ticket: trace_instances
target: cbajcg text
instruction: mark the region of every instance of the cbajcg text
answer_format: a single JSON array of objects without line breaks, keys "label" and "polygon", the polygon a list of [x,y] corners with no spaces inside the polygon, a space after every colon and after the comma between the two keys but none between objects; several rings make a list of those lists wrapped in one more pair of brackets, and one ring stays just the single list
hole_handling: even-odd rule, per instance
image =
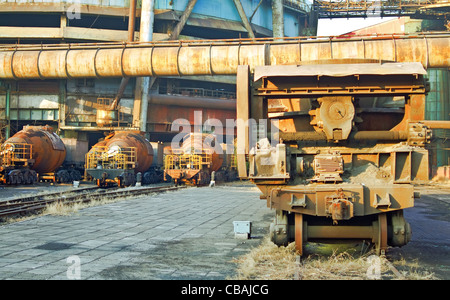
[{"label": "cbajcg text", "polygon": [[249,296],[256,295],[268,295],[269,291],[268,286],[266,285],[227,285],[225,289],[226,294],[233,295],[245,295]]}]

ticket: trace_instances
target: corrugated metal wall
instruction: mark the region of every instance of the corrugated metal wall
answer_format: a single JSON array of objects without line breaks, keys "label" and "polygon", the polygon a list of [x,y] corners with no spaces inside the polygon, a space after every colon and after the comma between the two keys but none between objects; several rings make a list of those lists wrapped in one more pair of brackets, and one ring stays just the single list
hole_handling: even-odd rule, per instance
[{"label": "corrugated metal wall", "polygon": [[[425,119],[430,120],[450,120],[450,71],[447,69],[428,69],[428,77],[430,84],[430,91],[427,97],[426,102]],[[430,146],[431,158],[431,163],[432,173],[434,174],[437,167],[450,164],[449,158],[450,156],[449,146],[450,134],[449,130],[439,129],[435,129],[433,132],[433,141]]]}]

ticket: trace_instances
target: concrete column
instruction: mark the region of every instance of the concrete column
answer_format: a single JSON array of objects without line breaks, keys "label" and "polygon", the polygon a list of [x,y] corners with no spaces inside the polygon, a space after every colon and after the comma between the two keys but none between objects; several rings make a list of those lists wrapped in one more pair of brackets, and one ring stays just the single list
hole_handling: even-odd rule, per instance
[{"label": "concrete column", "polygon": [[283,1],[281,0],[272,0],[272,9],[273,29],[273,37],[284,37],[284,10]]},{"label": "concrete column", "polygon": [[143,42],[152,41],[153,34],[154,14],[154,0],[142,0],[141,13],[140,34],[140,41]]},{"label": "concrete column", "polygon": [[[138,115],[134,114],[134,118],[139,117],[139,127],[141,131],[146,131],[148,106],[149,91],[150,87],[150,77],[145,77],[137,80],[136,87],[136,93],[135,100],[139,100],[137,99],[140,98],[140,111]],[[140,35],[140,41],[145,42],[152,41],[153,34],[154,14],[154,0],[142,0],[141,12]],[[135,101],[135,106],[138,105],[139,101]],[[133,112],[136,113],[136,110]]]}]

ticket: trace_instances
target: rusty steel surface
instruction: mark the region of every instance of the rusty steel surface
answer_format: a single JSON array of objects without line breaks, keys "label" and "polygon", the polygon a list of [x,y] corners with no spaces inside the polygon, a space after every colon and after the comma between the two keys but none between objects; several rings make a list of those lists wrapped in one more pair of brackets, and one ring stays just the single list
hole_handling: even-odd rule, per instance
[{"label": "rusty steel surface", "polygon": [[[425,147],[431,138],[431,127],[447,127],[447,122],[428,123],[424,121],[426,86],[425,71],[420,64],[388,63],[348,60],[329,67],[330,60],[321,65],[257,67],[254,79],[244,67],[239,69],[237,84],[237,115],[257,121],[269,117],[275,119],[279,117],[292,123],[281,123],[278,134],[270,137],[274,143],[269,145],[268,138],[260,138],[255,142],[247,137],[239,139],[237,147],[248,154],[248,172],[242,156],[238,158],[238,169],[241,178],[249,178],[260,190],[269,207],[277,212],[271,229],[272,241],[279,245],[284,245],[293,239],[300,255],[306,242],[317,239],[364,239],[373,243],[378,254],[383,254],[388,246],[402,246],[407,244],[411,237],[410,226],[403,217],[403,210],[413,207],[416,196],[413,183],[420,183],[429,180],[428,152]],[[269,137],[269,128],[253,127],[251,131],[264,130]],[[237,132],[246,130],[241,125]]]},{"label": "rusty steel surface", "polygon": [[301,255],[303,254],[303,215],[301,214],[295,214],[295,247],[300,256]]},{"label": "rusty steel surface", "polygon": [[326,60],[325,63],[316,61],[316,65],[263,66],[256,67],[254,79],[259,96],[278,96],[279,98],[296,97],[311,98],[313,94],[318,97],[335,96],[358,96],[381,95],[425,94],[427,88],[422,78],[426,73],[425,69],[419,62],[409,63],[382,63],[373,61],[368,63],[336,59],[338,60]]},{"label": "rusty steel surface", "polygon": [[199,170],[192,170],[186,169],[182,170],[178,169],[174,169],[172,170],[165,170],[165,173],[171,177],[174,180],[180,181],[184,179],[184,180],[188,181],[190,180],[201,171]]},{"label": "rusty steel surface", "polygon": [[211,163],[209,167],[210,171],[218,171],[223,164],[224,160],[224,156],[217,151],[215,151],[215,146],[212,146],[212,142],[214,141],[215,136],[207,134],[191,133],[189,137],[184,140],[182,144],[180,149],[183,154],[211,154]]},{"label": "rusty steel surface", "polygon": [[338,59],[372,59],[380,61],[409,62],[419,62],[426,68],[445,68],[450,66],[450,33],[434,33],[433,34],[358,36],[349,38],[327,37],[304,37],[277,39],[250,39],[178,41],[127,43],[72,44],[64,45],[8,45],[0,47],[0,79],[31,79],[126,77],[155,76],[220,75],[236,75],[238,65],[249,65],[252,71],[256,66],[273,65],[295,65],[317,60]]},{"label": "rusty steel surface", "polygon": [[31,168],[33,170],[39,173],[48,173],[53,172],[63,164],[66,156],[66,149],[64,144],[60,138],[54,132],[52,127],[48,126],[24,126],[24,128],[6,141],[6,143],[24,143],[32,145],[32,157],[35,161]]},{"label": "rusty steel surface", "polygon": [[352,64],[348,61],[344,61],[345,65],[344,68],[339,60],[334,61],[338,63],[328,64],[318,64],[296,65],[269,67],[265,66],[261,66],[255,69],[254,81],[256,81],[263,77],[288,77],[299,76],[303,77],[308,76],[327,76],[342,77],[354,75],[407,75],[416,74],[425,75],[426,71],[421,64],[413,63],[388,63],[390,64],[373,63],[377,61],[372,61],[372,63],[364,63]]},{"label": "rusty steel surface", "polygon": [[139,132],[121,131],[117,131],[105,138],[105,140],[98,143],[96,146],[105,146],[110,149],[116,146],[124,148],[136,147],[137,162],[135,172],[143,172],[149,169],[153,161],[153,149],[149,141],[146,140]]},{"label": "rusty steel surface", "polygon": [[450,129],[450,121],[432,120],[423,120],[425,121],[422,121],[420,122],[429,128],[434,129]]},{"label": "rusty steel surface", "polygon": [[[297,213],[305,215],[328,217],[333,217],[329,208],[331,202],[328,196],[338,194],[340,189],[344,198],[352,199],[353,206],[352,211],[353,216],[364,216],[377,214],[381,211],[386,212],[396,211],[402,209],[413,207],[414,203],[414,199],[408,196],[413,194],[413,186],[408,184],[382,185],[372,185],[368,183],[364,185],[360,184],[352,184],[347,182],[338,184],[318,184],[278,187],[272,187],[267,193],[267,201],[268,207]],[[390,203],[385,203],[380,200],[384,198],[389,199]]]}]

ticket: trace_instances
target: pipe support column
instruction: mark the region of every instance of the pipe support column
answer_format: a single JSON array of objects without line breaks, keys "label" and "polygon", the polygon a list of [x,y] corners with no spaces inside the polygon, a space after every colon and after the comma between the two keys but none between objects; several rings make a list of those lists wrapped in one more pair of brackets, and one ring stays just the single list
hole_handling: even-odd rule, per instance
[{"label": "pipe support column", "polygon": [[[154,13],[154,0],[142,0],[141,13],[140,36],[140,42],[148,42],[152,41],[153,35]],[[138,114],[139,118],[139,127],[141,131],[146,132],[147,122],[148,103],[149,97],[150,81],[150,77],[145,77],[137,80],[136,87],[140,84],[140,88],[135,92],[140,92],[134,96],[140,98],[140,113]],[[133,118],[137,117],[135,114]],[[135,106],[137,104],[135,100]]]},{"label": "pipe support column", "polygon": [[273,30],[273,37],[284,37],[284,10],[283,1],[281,0],[272,0],[272,10]]}]

